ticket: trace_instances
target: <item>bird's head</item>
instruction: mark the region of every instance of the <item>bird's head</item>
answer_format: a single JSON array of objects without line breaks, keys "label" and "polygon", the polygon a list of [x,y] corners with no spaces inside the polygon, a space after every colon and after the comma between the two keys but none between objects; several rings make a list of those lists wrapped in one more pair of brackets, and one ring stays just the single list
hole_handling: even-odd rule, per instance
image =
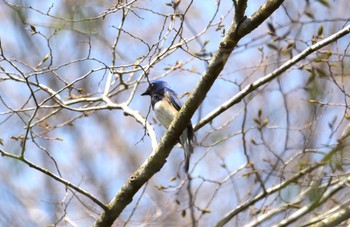
[{"label": "bird's head", "polygon": [[152,96],[152,94],[159,94],[165,91],[163,90],[168,87],[167,83],[164,81],[157,80],[150,83],[150,84],[146,91],[140,95],[144,96],[147,95]]}]

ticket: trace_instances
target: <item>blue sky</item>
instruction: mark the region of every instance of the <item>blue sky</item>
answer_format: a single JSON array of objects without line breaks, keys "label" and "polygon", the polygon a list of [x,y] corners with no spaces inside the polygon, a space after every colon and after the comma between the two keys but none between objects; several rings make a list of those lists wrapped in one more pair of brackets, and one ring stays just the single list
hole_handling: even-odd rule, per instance
[{"label": "blue sky", "polygon": [[[58,90],[68,83],[97,69],[83,80],[75,84],[74,95],[79,96],[78,88],[84,88],[82,93],[94,97],[101,95],[106,83],[105,65],[110,66],[112,62],[112,49],[121,19],[121,11],[109,15],[103,20],[71,23],[43,15],[37,11],[45,13],[50,9],[50,14],[65,17],[74,14],[75,19],[99,14],[110,7],[110,3],[91,1],[70,2],[72,7],[64,7],[65,1],[32,1],[28,3],[19,0],[18,4],[31,5],[35,10],[25,9],[26,24],[22,23],[18,15],[2,2],[0,6],[1,23],[0,36],[5,55],[8,59],[16,59],[15,64],[26,74],[33,73],[35,67],[50,51],[47,45],[48,38],[53,56],[52,68],[60,67],[52,73],[45,71],[30,78]],[[45,135],[48,139],[36,139],[56,160],[64,177],[106,201],[112,198],[134,170],[146,160],[151,151],[150,139],[146,136],[141,142],[144,132],[142,126],[130,117],[125,117],[121,110],[103,110],[82,116],[69,125],[55,129]],[[201,112],[197,111],[192,119],[193,123],[215,109],[249,83],[265,75],[278,67],[276,52],[268,48],[266,43],[285,45],[289,42],[295,42],[297,47],[294,54],[311,44],[311,39],[323,23],[325,37],[346,23],[341,21],[334,24],[321,22],[326,18],[336,18],[335,12],[315,2],[310,10],[316,14],[315,21],[305,16],[300,17],[301,11],[294,11],[295,2],[287,1],[285,5],[290,7],[292,17],[301,20],[295,25],[291,25],[283,10],[279,9],[268,21],[274,24],[279,35],[289,32],[286,40],[274,43],[265,23],[241,41],[202,105]],[[272,143],[272,150],[283,152],[287,126],[294,139],[289,139],[287,155],[302,147],[304,121],[297,119],[314,107],[306,101],[310,98],[303,85],[310,75],[293,67],[281,77],[282,93],[275,81],[248,98],[246,131],[247,130],[248,151],[255,161],[259,161],[257,165],[266,168],[267,164],[261,160],[272,155],[266,151],[266,147],[252,145],[251,140],[262,141],[254,122],[259,108],[263,109],[263,117],[269,119],[271,128],[265,131]],[[195,185],[200,185],[200,177],[220,181],[227,177],[227,171],[233,171],[246,162],[242,146],[242,123],[244,104],[234,106],[197,132],[197,138],[203,146],[228,138],[212,148],[198,146],[192,160],[193,165],[198,162],[193,174],[196,178]],[[128,15],[117,48],[116,66],[126,66],[118,70],[131,70],[136,59],[147,54],[148,50],[144,42],[151,46],[157,43],[159,36],[164,36],[166,29],[159,35],[164,18],[150,11],[172,14],[172,8],[164,5],[168,1],[144,1]],[[22,195],[28,191],[36,191],[40,194],[30,193],[30,199],[34,201],[29,204],[47,214],[48,219],[54,220],[56,207],[46,200],[59,203],[64,197],[65,191],[61,184],[47,180],[46,176],[15,161],[3,157],[0,162],[0,170],[14,177],[1,179],[4,185],[11,185],[10,189],[2,187],[0,191],[8,202],[14,201],[9,190],[18,189],[18,197],[26,201]],[[149,74],[150,80],[166,74],[164,78],[179,95],[192,91],[206,67],[206,63],[179,49],[152,67]],[[142,211],[147,213],[147,205],[153,208],[166,206],[154,202],[159,197],[167,197],[173,200],[179,196],[171,188],[168,193],[155,190],[156,185],[178,185],[180,180],[170,183],[183,159],[182,148],[175,147],[163,169],[151,181],[141,202]],[[9,81],[0,81],[0,95],[11,108],[16,109],[24,105],[30,94],[27,84]],[[14,115],[0,126],[1,137],[4,141],[4,149],[12,153],[19,153],[20,143],[12,138],[25,132],[24,124],[18,116]],[[193,8],[189,11],[187,22],[196,33],[204,29],[214,11],[214,1],[194,1]],[[54,163],[30,139],[27,143],[26,157],[35,163],[55,172]],[[200,38],[200,42],[210,41],[206,47],[207,52],[214,53],[220,44],[223,30],[215,31],[218,26],[213,26]],[[130,106],[146,117],[150,99],[139,95],[148,87],[143,82],[137,89]],[[76,223],[89,225],[93,219],[88,212],[81,211],[81,204],[75,198],[70,209]],[[51,127],[65,123],[81,113],[65,110],[45,122]],[[322,110],[316,115],[326,123],[334,117],[338,116],[337,125],[345,108],[341,106]],[[325,102],[341,102],[342,97],[334,85],[329,85],[323,95]],[[238,202],[234,196],[229,202],[218,197],[212,208],[224,203],[224,207],[210,217],[214,220],[221,215],[230,204]],[[331,133],[324,127],[315,125],[314,131],[323,129],[314,145],[321,146]],[[218,22],[232,8],[231,1],[224,1],[214,22]],[[238,175],[231,184],[223,185],[224,195],[234,190],[234,183],[239,185],[246,179]],[[113,97],[112,102],[120,103],[128,99],[132,89],[128,89]],[[193,54],[201,50],[199,44],[193,40],[182,48]],[[292,125],[286,125],[283,95],[287,97]],[[256,1],[248,3],[247,16],[255,11],[264,1]],[[123,79],[133,81],[141,75],[142,71],[124,74]],[[225,30],[229,28],[232,18],[231,13],[222,19]],[[216,187],[206,182],[201,191],[204,195]],[[3,60],[0,65],[11,73],[19,73]],[[158,140],[166,129],[154,124]],[[121,217],[126,218],[138,200],[134,200]],[[185,24],[183,38],[192,37],[191,29]],[[185,64],[180,70],[169,71],[179,61]],[[344,39],[336,43],[340,49],[347,45],[348,39]],[[45,124],[34,128],[35,133],[45,132]],[[69,88],[60,94],[65,100],[69,99]],[[174,30],[165,41],[165,46],[170,45]],[[37,92],[40,101],[47,97],[44,93]],[[53,196],[48,188],[53,186],[58,188]],[[152,112],[147,120],[155,124]],[[30,117],[20,113],[23,120],[27,122]],[[0,115],[0,122],[4,121],[9,115]],[[34,26],[40,34],[34,34],[30,25]],[[41,108],[40,116],[47,114],[47,110]],[[290,56],[281,56],[281,64]],[[42,68],[48,66],[50,59],[42,64]],[[1,102],[0,112],[7,111]],[[33,99],[26,106],[33,107]],[[220,167],[224,161],[227,169]],[[172,22],[168,18],[165,27]],[[83,197],[84,201],[91,206],[90,202]],[[330,141],[336,142],[335,135]],[[179,9],[184,10],[184,2]],[[115,77],[115,85],[120,81]],[[86,60],[91,49],[90,59]],[[141,64],[147,65],[148,59]],[[330,50],[336,51],[333,45]],[[175,28],[180,24],[177,20]],[[307,65],[309,61],[301,63]]]}]

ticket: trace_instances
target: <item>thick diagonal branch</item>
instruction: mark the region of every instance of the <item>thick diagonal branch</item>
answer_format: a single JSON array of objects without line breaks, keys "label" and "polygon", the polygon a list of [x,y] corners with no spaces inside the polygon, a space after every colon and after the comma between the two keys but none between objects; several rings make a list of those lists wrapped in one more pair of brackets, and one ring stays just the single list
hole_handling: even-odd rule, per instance
[{"label": "thick diagonal branch", "polygon": [[240,39],[244,36],[249,33],[257,27],[279,7],[283,2],[283,0],[270,0],[260,7],[260,9],[249,18],[247,18],[238,24],[233,22],[228,33],[225,36],[218,50],[212,59],[207,70],[202,77],[197,86],[180,111],[177,118],[172,122],[157,148],[141,166],[138,170],[136,170],[108,205],[108,210],[104,211],[95,223],[95,226],[111,226],[116,219],[128,204],[132,201],[133,197],[142,186],[156,173],[160,170],[165,163],[168,156],[171,150],[176,143],[180,135],[196,110],[202,102],[211,87],[223,69],[230,55]]}]

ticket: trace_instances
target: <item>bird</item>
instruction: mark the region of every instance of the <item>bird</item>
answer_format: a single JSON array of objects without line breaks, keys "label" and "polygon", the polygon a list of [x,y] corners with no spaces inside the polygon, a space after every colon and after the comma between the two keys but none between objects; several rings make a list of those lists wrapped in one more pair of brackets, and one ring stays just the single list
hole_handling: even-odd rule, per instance
[{"label": "bird", "polygon": [[[182,106],[182,103],[175,91],[174,91],[168,86],[167,82],[160,80],[156,80],[151,82],[145,92],[140,95],[143,96],[149,95],[151,98],[151,104],[152,108],[155,113],[157,120],[167,129],[171,123],[176,117]],[[189,169],[190,160],[190,156],[193,152],[193,144],[194,132],[191,120],[181,135],[179,141],[182,146],[184,150],[185,157],[184,168],[187,173]]]}]

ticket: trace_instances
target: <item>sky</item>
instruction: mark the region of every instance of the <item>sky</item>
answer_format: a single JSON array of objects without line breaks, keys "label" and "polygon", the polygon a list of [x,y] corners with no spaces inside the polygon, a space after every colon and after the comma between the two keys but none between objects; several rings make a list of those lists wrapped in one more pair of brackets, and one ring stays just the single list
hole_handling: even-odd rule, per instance
[{"label": "sky", "polygon": [[[113,54],[112,47],[122,18],[121,11],[107,16],[103,19],[73,23],[44,15],[48,14],[67,18],[70,14],[73,20],[99,15],[112,5],[107,1],[13,1],[9,2],[32,8],[22,8],[23,14],[17,13],[2,1],[0,5],[0,37],[5,56],[13,62],[32,82],[37,80],[57,91],[71,82],[80,78],[71,92],[78,97],[80,88],[91,97],[99,97],[104,90],[108,72],[105,67],[112,64]],[[151,151],[150,141],[141,125],[130,117],[125,117],[121,110],[106,110],[82,114],[78,112],[66,110],[47,121],[49,126],[60,125],[76,117],[74,123],[53,130],[42,139],[36,140],[45,150],[39,148],[31,141],[27,142],[27,158],[56,173],[54,162],[45,154],[49,152],[59,165],[63,177],[103,198],[105,202],[112,198],[136,167],[146,160]],[[268,27],[265,23],[241,41],[218,80],[213,85],[201,107],[192,118],[193,124],[216,108],[250,82],[267,74],[280,65],[275,63],[277,54],[265,44],[274,43],[268,33]],[[197,138],[200,142],[193,157],[193,162],[198,164],[194,170],[194,176],[204,176],[208,179],[223,180],[227,175],[227,170],[233,171],[247,162],[243,153],[241,131],[244,106],[241,102],[197,132]],[[160,25],[171,26],[171,21],[160,14],[172,14],[172,8],[165,5],[168,1],[143,1],[126,18],[116,50],[116,65],[120,72],[131,70],[136,59],[148,54],[148,46],[164,43],[163,49],[171,43],[171,37],[175,34],[174,29],[167,35]],[[177,50],[150,69],[149,79],[163,77],[180,96],[192,91],[206,68],[208,64],[188,54],[185,50],[193,54],[200,51],[200,43],[208,42],[206,52],[213,54],[219,46],[224,29],[228,29],[232,19],[232,6],[230,1],[222,1],[212,27],[196,41],[184,45],[184,50]],[[285,137],[286,122],[283,97],[291,98],[290,106],[301,112],[291,112],[291,119],[297,118],[299,113],[308,112],[307,96],[301,87],[309,76],[294,68],[283,75],[280,84],[274,82],[248,98],[248,135],[256,139],[256,126],[254,122],[259,108],[263,109],[263,114],[276,129],[269,131],[270,138]],[[54,218],[57,201],[68,201],[63,187],[54,182],[48,183],[46,176],[14,160],[0,159],[0,170],[10,173],[11,179],[1,175],[3,183],[0,192],[5,198],[2,206],[15,200],[10,191],[26,201],[20,194],[30,193],[30,216],[46,214],[47,220],[37,222],[44,223]],[[337,18],[334,12],[318,3],[311,4],[310,12],[317,12],[315,19],[306,17],[299,11],[290,11],[290,17],[298,18],[302,21],[293,27],[282,8],[266,21],[275,25],[279,36],[287,32],[289,38],[275,45],[286,45],[290,42],[296,42],[296,52],[311,44],[311,39],[326,18]],[[171,185],[175,188],[168,191],[173,192],[180,181],[169,182],[176,172],[183,159],[182,151],[178,146],[171,154],[166,165],[154,178],[141,202],[141,208],[151,204],[156,207],[157,196],[167,196],[153,191],[155,185]],[[10,81],[0,81],[1,113],[10,110],[4,106],[4,102],[13,109],[34,106],[27,84]],[[10,137],[23,134],[31,113],[10,116],[6,114],[0,115],[0,132],[7,151],[18,154],[20,150],[19,142]],[[184,28],[183,39],[189,38],[205,29],[210,18],[215,12],[214,6],[217,1],[194,1]],[[131,108],[146,116],[149,109],[149,98],[139,96],[148,87],[145,79],[137,88],[130,104]],[[83,206],[75,200],[69,207],[75,222],[79,224],[90,224],[93,217],[77,212]],[[290,134],[295,140],[289,141],[290,153],[302,139],[300,128],[305,124],[301,120],[299,125],[292,125]],[[113,97],[112,101],[116,103],[126,102],[133,89],[129,89]],[[340,106],[330,108],[330,113],[319,118],[329,121],[345,108]],[[153,120],[152,111],[147,119],[154,124],[158,141],[166,130]],[[341,22],[334,25],[324,23],[324,37],[341,27]],[[254,1],[248,3],[247,16],[255,11],[264,1]],[[127,82],[135,81],[143,72],[139,71],[122,75]],[[13,66],[1,60],[0,65],[10,72],[21,77]],[[284,149],[285,144],[282,139],[271,145],[278,152]],[[339,101],[338,96],[332,96],[330,88],[324,96],[325,101]],[[130,214],[137,200],[121,215],[124,219]],[[65,100],[69,100],[70,89],[65,89],[60,94]],[[183,67],[177,70],[168,70],[179,62],[183,62]],[[59,188],[53,196],[47,188],[53,185]],[[36,133],[45,132],[45,126],[41,125],[34,129]],[[330,136],[327,130],[319,135],[321,141]],[[288,0],[284,6],[292,8],[298,3]],[[219,199],[213,204],[238,202]],[[249,150],[265,151],[249,143]],[[47,97],[44,92],[36,91],[41,100]],[[39,63],[51,52],[51,57],[38,67]],[[118,79],[114,77],[112,88],[117,89]],[[231,186],[222,186],[224,192],[230,193]],[[337,44],[342,48],[348,41],[344,39]],[[44,69],[51,63],[54,73]],[[223,28],[216,30],[221,17]],[[213,148],[206,146],[224,140]],[[253,157],[261,160],[259,153],[253,153]],[[290,56],[281,56],[281,64]],[[184,0],[179,10],[186,10]],[[219,168],[224,161],[228,169]],[[37,191],[41,193],[39,200],[35,200]],[[199,178],[194,183],[197,187],[201,182]],[[208,185],[203,191],[215,188]],[[48,114],[43,108],[39,114]],[[337,137],[331,137],[330,141],[335,142]],[[159,42],[159,35],[165,39]],[[148,58],[141,65],[147,65]],[[22,206],[14,204],[14,209]],[[82,107],[81,103],[73,107]],[[178,20],[174,26],[180,25]],[[285,93],[280,92],[280,86]],[[337,124],[341,123],[339,116]]]}]

